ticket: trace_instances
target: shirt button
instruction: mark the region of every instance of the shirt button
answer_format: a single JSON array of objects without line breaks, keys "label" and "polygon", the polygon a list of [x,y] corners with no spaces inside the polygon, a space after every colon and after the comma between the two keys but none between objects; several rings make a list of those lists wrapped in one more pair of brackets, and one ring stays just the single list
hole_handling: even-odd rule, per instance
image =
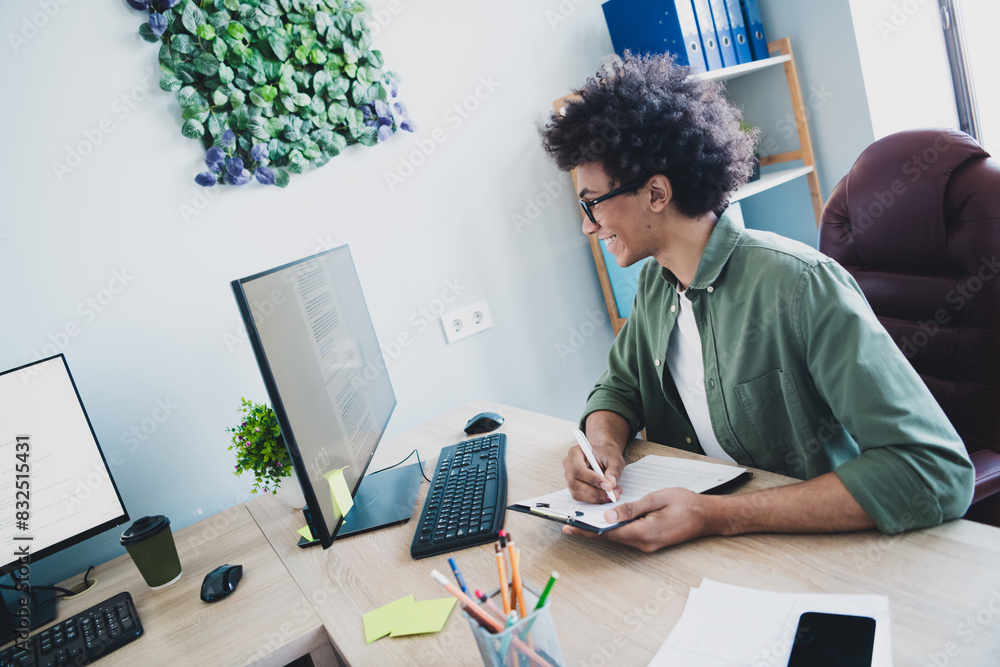
[{"label": "shirt button", "polygon": [[672,313],[676,311],[676,305],[671,305],[670,310]]},{"label": "shirt button", "polygon": [[714,379],[710,379],[709,382],[710,389],[715,387],[715,383]]},{"label": "shirt button", "polygon": [[654,361],[654,365],[657,367],[659,367],[661,363],[659,359],[655,359]]},{"label": "shirt button", "polygon": [[688,444],[691,444],[692,442],[692,438],[688,437],[685,439]]},{"label": "shirt button", "polygon": [[708,293],[710,293],[714,292],[714,287],[712,286],[708,286],[706,289]]}]

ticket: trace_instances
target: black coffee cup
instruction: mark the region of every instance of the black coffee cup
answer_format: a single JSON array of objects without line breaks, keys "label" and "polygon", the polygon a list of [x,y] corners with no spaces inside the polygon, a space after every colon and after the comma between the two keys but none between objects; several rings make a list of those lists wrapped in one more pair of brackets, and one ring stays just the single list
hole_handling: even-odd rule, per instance
[{"label": "black coffee cup", "polygon": [[170,519],[162,515],[139,518],[121,535],[121,544],[125,547],[146,583],[154,590],[164,588],[178,581],[182,574],[182,569],[170,528]]}]

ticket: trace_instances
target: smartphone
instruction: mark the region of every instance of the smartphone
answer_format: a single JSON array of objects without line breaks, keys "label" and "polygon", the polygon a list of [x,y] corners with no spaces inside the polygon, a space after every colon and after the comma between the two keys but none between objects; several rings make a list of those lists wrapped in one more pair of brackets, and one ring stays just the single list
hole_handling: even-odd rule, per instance
[{"label": "smartphone", "polygon": [[869,617],[813,612],[806,612],[801,615],[787,667],[871,667],[876,623],[874,619]]}]

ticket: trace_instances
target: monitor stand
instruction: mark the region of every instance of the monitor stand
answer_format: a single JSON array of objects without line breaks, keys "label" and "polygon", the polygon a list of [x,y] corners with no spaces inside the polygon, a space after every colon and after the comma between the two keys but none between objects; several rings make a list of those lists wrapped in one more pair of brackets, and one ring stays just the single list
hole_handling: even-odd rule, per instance
[{"label": "monitor stand", "polygon": [[[366,532],[407,521],[411,518],[420,484],[423,477],[419,464],[410,465],[387,469],[374,474],[365,475],[354,496],[354,504],[335,536],[335,539]],[[301,538],[298,543],[299,547],[303,548],[320,544],[319,540],[308,540]]]}]

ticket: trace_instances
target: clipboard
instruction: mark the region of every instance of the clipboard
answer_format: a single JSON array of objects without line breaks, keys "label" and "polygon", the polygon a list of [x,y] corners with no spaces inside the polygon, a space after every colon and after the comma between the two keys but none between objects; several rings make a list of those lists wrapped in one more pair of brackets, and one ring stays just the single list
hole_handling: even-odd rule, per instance
[{"label": "clipboard", "polygon": [[588,523],[578,520],[574,517],[562,515],[554,512],[545,511],[545,508],[536,507],[534,508],[519,504],[508,505],[506,509],[527,514],[588,531],[599,535],[627,524],[636,519],[630,519],[629,521],[621,522],[609,527],[598,527]]},{"label": "clipboard", "polygon": [[[611,505],[592,505],[577,502],[567,503],[568,488],[557,492],[508,505],[507,510],[519,512],[582,529],[599,535],[622,526],[640,517],[611,525],[595,525],[579,517],[584,515],[584,511],[576,511],[572,514],[567,513],[573,509],[572,505],[585,509],[593,508],[595,511],[601,508],[610,508]],[[753,472],[737,467],[740,472],[716,484],[709,482],[688,490],[713,495],[727,493],[752,478]],[[679,485],[668,485],[660,488],[689,488]],[[644,489],[642,495],[658,489]],[[641,496],[637,496],[630,499],[634,501]],[[662,458],[654,456],[662,462]],[[554,500],[551,504],[547,500]]]}]

